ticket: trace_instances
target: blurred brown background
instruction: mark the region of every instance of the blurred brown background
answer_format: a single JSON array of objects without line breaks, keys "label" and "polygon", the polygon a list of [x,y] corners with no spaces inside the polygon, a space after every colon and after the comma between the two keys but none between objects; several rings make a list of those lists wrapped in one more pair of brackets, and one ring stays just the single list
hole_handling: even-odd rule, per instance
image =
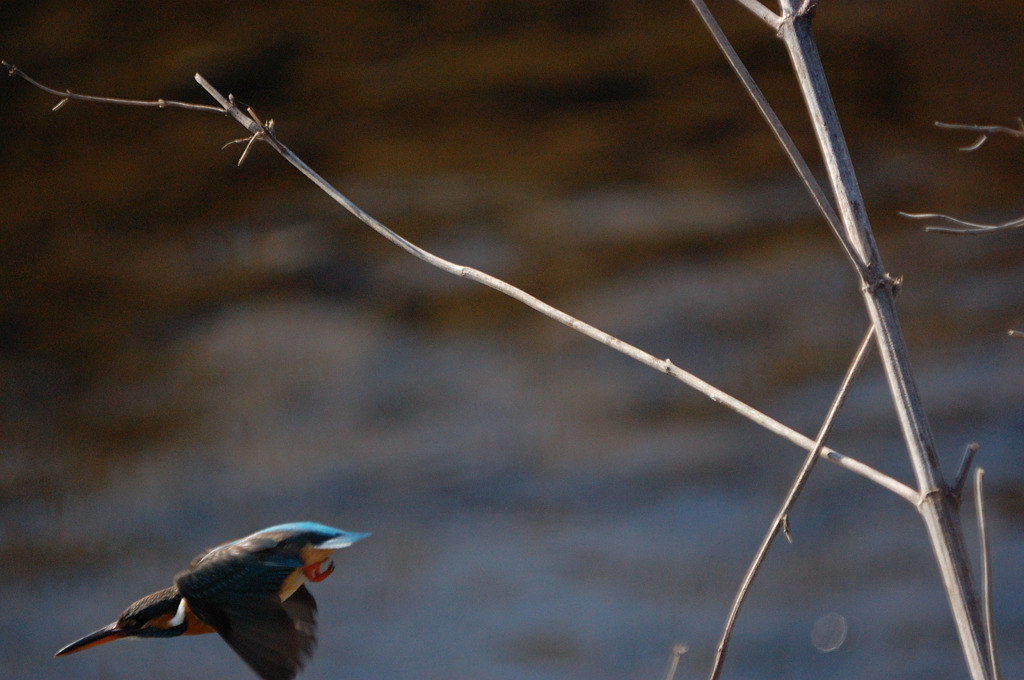
[{"label": "blurred brown background", "polygon": [[[51,114],[55,100],[18,79],[0,82],[0,588],[0,664],[11,678],[253,677],[217,637],[111,645],[54,661],[55,649],[111,620],[129,601],[165,585],[199,550],[274,523],[305,518],[375,535],[339,556],[336,575],[318,586],[322,643],[305,678],[653,678],[662,673],[674,642],[689,644],[679,678],[706,672],[733,592],[800,459],[799,452],[669,380],[480,287],[437,272],[383,242],[261,146],[237,169],[239,126],[218,116],[76,103]],[[806,433],[813,433],[866,325],[853,275],[765,127],[686,2],[479,2],[249,3],[5,2],[0,17],[0,56],[48,85],[96,95],[208,102],[193,72],[276,121],[279,138],[368,212],[439,255],[483,269],[712,382]],[[819,44],[885,262],[905,282],[900,312],[949,477],[966,442],[978,441],[990,496],[997,618],[1007,678],[1024,671],[1022,483],[1024,342],[1006,337],[1007,328],[1024,328],[1024,231],[964,238],[926,234],[896,211],[935,211],[990,222],[1024,214],[1022,142],[998,137],[971,155],[955,151],[972,137],[934,129],[932,121],[1011,124],[1024,112],[1024,19],[1018,2],[821,2],[816,23]],[[913,509],[860,479],[821,465],[793,518],[794,545],[778,544],[740,620],[725,677],[963,677],[963,666],[931,553]],[[814,147],[781,44],[741,8],[719,1],[712,8],[809,159]],[[838,449],[910,481],[882,376],[873,362],[858,384],[832,442]],[[835,653],[816,649],[812,632],[842,615],[852,630]]]}]

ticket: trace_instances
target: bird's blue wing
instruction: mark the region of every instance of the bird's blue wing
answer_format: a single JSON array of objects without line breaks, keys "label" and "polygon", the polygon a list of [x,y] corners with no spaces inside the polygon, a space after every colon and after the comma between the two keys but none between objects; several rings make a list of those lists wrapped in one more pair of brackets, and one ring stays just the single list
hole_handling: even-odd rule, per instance
[{"label": "bird's blue wing", "polygon": [[189,569],[176,576],[175,583],[193,613],[216,630],[229,645],[265,680],[291,680],[309,657],[316,643],[315,603],[306,588],[300,588],[283,604],[278,595],[283,582],[294,570],[303,566],[301,558],[293,552],[279,549],[277,541],[255,537],[249,540],[226,544],[196,558]]},{"label": "bird's blue wing", "polygon": [[247,540],[226,544],[196,557],[189,568],[176,576],[175,583],[187,599],[204,599],[216,597],[222,592],[227,596],[239,592],[259,594],[272,592],[276,595],[284,581],[295,569],[304,566],[300,556],[294,551],[283,551],[278,549],[278,542],[268,537],[253,537]]},{"label": "bird's blue wing", "polygon": [[266,598],[240,598],[214,604],[204,601],[196,613],[219,621],[220,625],[214,626],[225,641],[263,680],[292,680],[311,655],[316,645],[315,602],[305,587],[301,587],[284,603]]}]

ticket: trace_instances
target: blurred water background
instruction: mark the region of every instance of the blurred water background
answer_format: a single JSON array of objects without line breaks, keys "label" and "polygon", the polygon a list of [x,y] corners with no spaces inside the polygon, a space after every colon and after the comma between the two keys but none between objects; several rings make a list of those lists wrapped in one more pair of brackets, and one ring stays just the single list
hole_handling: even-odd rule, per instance
[{"label": "blurred water background", "polygon": [[[200,550],[271,524],[306,518],[374,535],[338,556],[335,576],[312,589],[320,605],[321,643],[303,678],[650,679],[661,677],[674,643],[688,644],[677,678],[706,674],[733,592],[801,460],[800,452],[676,383],[479,286],[439,273],[387,244],[330,202],[264,147],[237,169],[239,127],[217,116],[72,103],[53,115],[54,99],[13,78],[0,83],[0,664],[10,680],[254,677],[217,636],[109,645],[55,661],[59,647],[108,622],[135,598],[162,587]],[[853,274],[758,116],[686,2],[395,1],[353,3],[5,2],[0,15],[0,55],[49,85],[93,94],[206,102],[194,71],[277,122],[278,137],[367,211],[439,255],[486,270],[660,357],[666,357],[805,433],[813,434],[867,323]],[[816,23],[819,43],[886,265],[905,280],[898,306],[948,478],[968,441],[980,442],[991,516],[996,617],[1006,678],[1024,673],[1024,431],[1024,343],[1005,334],[1024,325],[1024,231],[963,238],[928,234],[896,211],[936,211],[991,222],[1024,214],[1022,143],[998,137],[972,155],[956,152],[972,136],[936,130],[932,121],[1012,124],[1024,110],[1024,17],[1017,2],[889,1],[821,2]],[[778,543],[756,584],[733,639],[724,678],[961,678],[965,672],[934,561],[914,509],[859,477],[819,465],[792,519],[793,544]],[[878,361],[869,363],[830,442],[835,448],[912,483]],[[712,3],[727,31],[808,156],[813,146],[781,43],[732,3]],[[973,550],[973,510],[964,508]]]}]

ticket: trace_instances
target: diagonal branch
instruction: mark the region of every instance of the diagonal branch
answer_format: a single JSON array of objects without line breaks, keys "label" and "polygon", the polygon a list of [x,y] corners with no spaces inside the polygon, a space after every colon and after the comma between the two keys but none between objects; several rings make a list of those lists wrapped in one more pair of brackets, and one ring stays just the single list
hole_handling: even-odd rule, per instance
[{"label": "diagonal branch", "polygon": [[716,680],[720,677],[732,632],[739,614],[753,581],[765,560],[773,542],[780,532],[785,532],[788,538],[788,518],[817,461],[839,413],[867,357],[875,336],[873,328],[869,328],[861,342],[824,419],[814,443],[788,492],[745,575],[736,595],[720,640],[709,680]]},{"label": "diagonal branch", "polygon": [[[300,159],[274,136],[271,129],[267,128],[256,133],[324,192],[389,241],[418,258],[448,273],[480,283],[523,303],[544,315],[641,363],[673,377],[715,401],[727,407],[766,429],[806,450],[810,450],[815,445],[812,440],[674,364],[668,359],[660,359],[564,312],[504,281],[471,267],[456,264],[423,249],[397,234],[361,209]],[[919,499],[918,494],[898,481],[866,465],[825,447],[819,454],[833,462],[873,481],[916,505]],[[230,108],[229,113],[248,129],[255,121],[244,114],[230,100],[225,98],[197,73],[196,81],[224,106]]]},{"label": "diagonal branch", "polygon": [[[808,451],[814,448],[813,440],[675,365],[668,359],[659,359],[648,353],[568,314],[504,281],[474,268],[457,264],[435,255],[402,237],[368,214],[334,187],[276,138],[272,119],[264,125],[250,109],[242,112],[232,96],[225,97],[200,75],[196,74],[195,79],[221,106],[216,107],[161,101],[162,105],[230,115],[250,132],[251,137],[246,139],[247,149],[254,141],[262,141],[269,145],[318,187],[381,236],[412,255],[450,274],[480,283],[519,301],[546,316],[639,362],[674,378],[775,434]],[[820,450],[820,456],[879,485],[914,505],[920,503],[921,495],[909,486],[862,462],[825,447]],[[67,99],[135,105],[134,100],[110,99],[76,94],[43,86],[44,91]],[[19,75],[35,85],[39,86],[17,68],[3,61],[12,76]],[[144,106],[156,106],[154,102],[144,102]]]},{"label": "diagonal branch", "polygon": [[770,27],[777,31],[781,25],[781,18],[757,0],[737,0],[737,2],[753,13]]},{"label": "diagonal branch", "polygon": [[[852,264],[858,270],[862,268],[861,260],[851,249],[842,232],[842,222],[782,123],[709,10],[703,0],[690,0],[692,4],[705,24],[719,48],[771,129],[810,195]],[[773,27],[780,31],[781,21]]]}]

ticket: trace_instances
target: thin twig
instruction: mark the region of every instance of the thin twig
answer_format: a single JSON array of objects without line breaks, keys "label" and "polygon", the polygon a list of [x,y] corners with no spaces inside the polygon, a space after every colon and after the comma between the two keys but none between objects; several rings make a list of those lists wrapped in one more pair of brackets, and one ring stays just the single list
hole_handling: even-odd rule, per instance
[{"label": "thin twig", "polygon": [[785,531],[788,538],[789,516],[818,459],[818,452],[823,448],[838,415],[866,359],[875,339],[874,328],[869,328],[862,340],[822,423],[813,447],[807,456],[759,547],[735,597],[719,643],[709,680],[717,680],[721,673],[732,632],[753,581],[764,562],[774,540],[781,531]]},{"label": "thin twig", "polygon": [[1008,330],[1008,335],[1012,337],[1020,338],[1024,338],[1024,331],[1015,330],[1013,329]]},{"label": "thin twig", "polygon": [[1018,218],[999,224],[992,225],[966,221],[942,214],[930,213],[914,213],[898,212],[903,217],[918,220],[941,220],[957,226],[950,226],[946,227],[930,225],[925,227],[925,232],[936,232],[969,235],[1014,229],[1024,226],[1024,217]]},{"label": "thin twig", "polygon": [[[936,226],[932,225],[924,227],[926,232],[945,233],[961,235],[971,235],[1013,229],[1024,226],[1024,217],[1018,218],[999,224],[985,224],[966,221],[943,214],[925,213],[916,214],[900,212],[901,216],[913,219],[931,219],[946,222],[951,226]],[[994,125],[975,125],[953,124],[936,121],[934,125],[943,129],[964,130],[980,133],[978,137],[971,145],[959,147],[959,151],[970,152],[979,148],[994,134],[1005,134],[1019,138],[1024,137],[1024,119],[1017,117],[1018,127],[1014,128]]]},{"label": "thin twig", "polygon": [[781,17],[774,13],[769,8],[762,4],[757,0],[738,0],[736,1],[757,16],[769,26],[773,29],[777,31],[780,27],[782,21]]},{"label": "thin twig", "polygon": [[982,593],[988,653],[994,680],[1000,680],[1001,675],[999,666],[994,626],[994,619],[992,607],[991,578],[990,547],[984,510],[983,487],[984,469],[978,468],[975,475],[975,499],[981,557],[982,587]]},{"label": "thin twig", "polygon": [[[537,311],[645,365],[667,374],[775,434],[805,450],[814,448],[814,441],[675,365],[668,359],[660,359],[601,330],[577,319],[506,282],[471,267],[456,264],[427,251],[397,234],[364,211],[324,179],[276,138],[272,119],[264,125],[251,110],[242,111],[232,96],[224,96],[200,75],[196,74],[195,79],[220,105],[220,109],[195,105],[182,105],[186,108],[202,111],[214,111],[231,116],[251,133],[245,140],[247,150],[255,141],[264,141],[330,197],[386,239],[412,255],[450,274],[478,282],[519,301]],[[822,448],[819,454],[834,463],[879,485],[916,506],[920,501],[920,494],[905,484],[868,465],[828,448]],[[136,103],[132,100],[112,99],[72,94],[72,98],[105,103],[154,106],[154,102]],[[56,96],[64,97],[66,93],[43,86],[3,62],[15,74],[23,75],[30,83]],[[160,101],[166,106],[177,105],[181,103]]]},{"label": "thin twig", "polygon": [[863,265],[857,269],[861,279],[861,294],[876,333],[881,361],[921,498],[917,509],[924,522],[947,596],[968,671],[972,680],[991,680],[991,671],[985,651],[982,616],[970,570],[970,563],[956,502],[947,492],[934,440],[916,383],[895,303],[891,279],[886,272],[873,234],[852,160],[832,98],[813,34],[813,12],[805,12],[810,6],[806,0],[781,0],[784,20],[780,33],[788,53],[810,116],[845,233]]},{"label": "thin twig", "polygon": [[962,491],[968,478],[970,467],[976,454],[979,449],[979,444],[972,442],[967,445],[961,460],[961,463],[953,484],[950,490],[953,495],[958,499],[962,496]]},{"label": "thin twig", "polygon": [[684,654],[688,651],[688,647],[685,645],[680,643],[673,646],[672,655],[665,673],[662,680],[674,680],[682,654]]},{"label": "thin twig", "polygon": [[933,123],[938,128],[970,131],[979,133],[979,137],[972,144],[962,147],[958,149],[965,152],[971,152],[981,147],[989,138],[992,134],[1005,134],[1016,137],[1024,137],[1024,119],[1017,117],[1018,128],[1012,128],[1004,126],[992,125],[970,125],[945,123],[937,121]]},{"label": "thin twig", "polygon": [[2,65],[8,70],[9,76],[18,76],[43,91],[61,98],[57,105],[51,109],[57,112],[72,100],[101,103],[160,108],[175,108],[225,115],[228,113],[221,107],[162,99],[152,100],[139,100],[94,96],[75,93],[69,90],[60,91],[42,84],[29,76],[16,66],[6,61],[1,61]]},{"label": "thin twig", "polygon": [[[780,120],[727,38],[703,0],[690,0],[692,4],[705,24],[719,48],[776,137],[804,185],[835,236],[839,241],[844,253],[855,268],[860,270],[863,266],[843,233],[841,222],[833,207]],[[778,23],[776,30],[780,29],[782,24]]]}]

